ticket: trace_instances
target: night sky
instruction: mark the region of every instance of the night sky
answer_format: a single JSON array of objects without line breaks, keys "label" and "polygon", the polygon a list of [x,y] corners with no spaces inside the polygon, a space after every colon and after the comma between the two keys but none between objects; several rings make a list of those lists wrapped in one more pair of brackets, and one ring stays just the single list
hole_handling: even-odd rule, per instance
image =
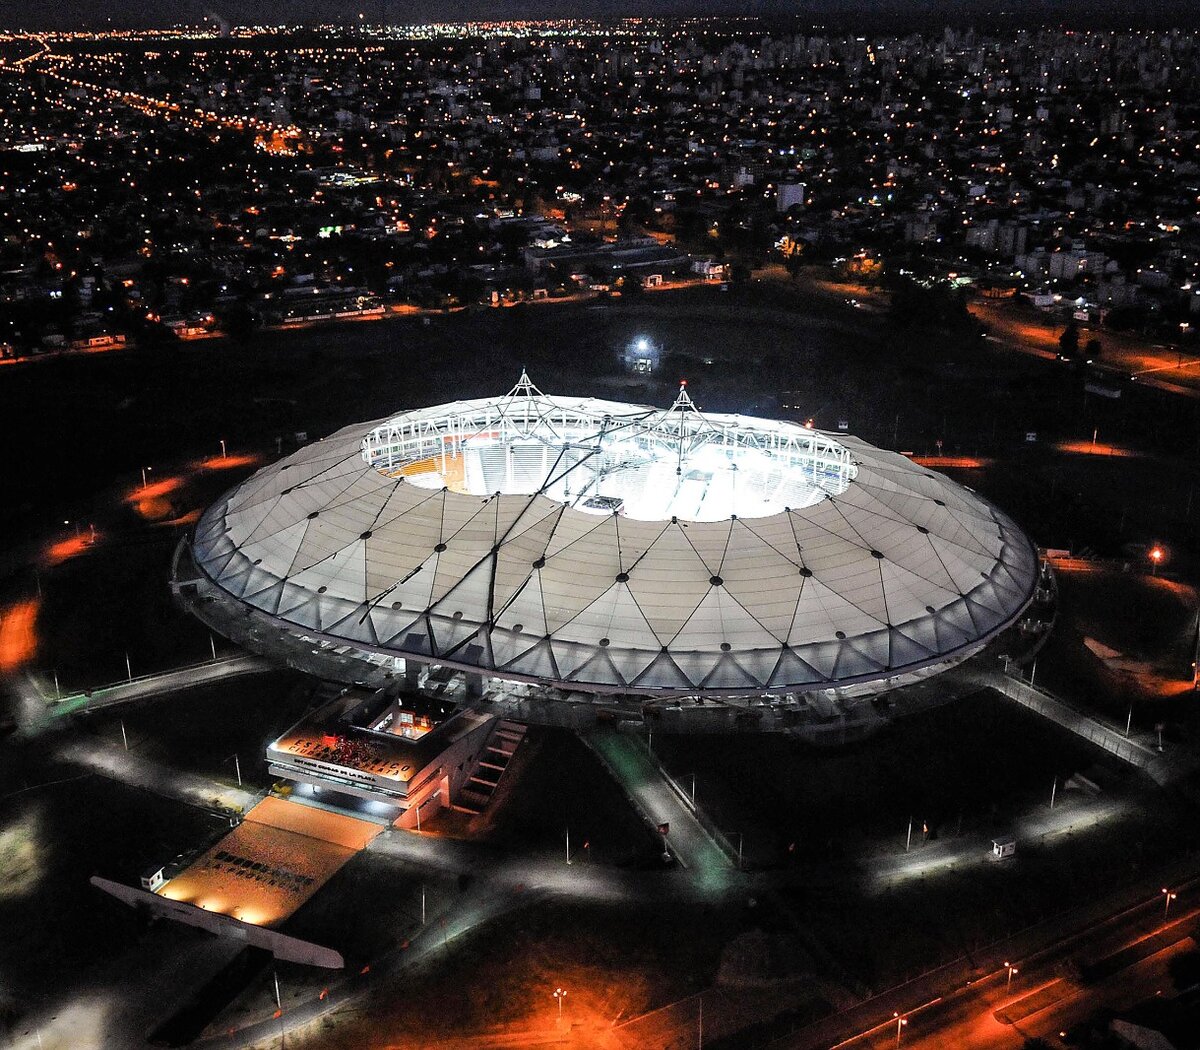
[{"label": "night sky", "polygon": [[555,0],[383,0],[81,0],[0,0],[0,28],[136,27],[199,22],[214,12],[232,24],[357,23],[360,11],[368,22],[414,23],[556,17],[615,18],[630,15],[730,15],[796,16],[801,23],[832,22],[835,28],[878,32],[928,27],[930,19],[960,23],[968,21],[995,28],[1059,22],[1106,27],[1195,25],[1200,7],[1194,0],[1164,0],[1133,6],[1118,0],[802,0]]}]

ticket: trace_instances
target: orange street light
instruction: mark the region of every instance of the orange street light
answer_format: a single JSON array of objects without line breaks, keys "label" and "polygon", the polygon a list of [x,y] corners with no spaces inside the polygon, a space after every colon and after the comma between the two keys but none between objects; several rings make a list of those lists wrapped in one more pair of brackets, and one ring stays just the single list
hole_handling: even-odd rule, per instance
[{"label": "orange street light", "polygon": [[908,1019],[894,1012],[894,1017],[897,1023],[896,1034],[896,1046],[899,1047],[903,1028],[908,1023]]},{"label": "orange street light", "polygon": [[1169,891],[1167,888],[1163,888],[1161,891],[1165,898],[1164,911],[1164,921],[1168,918],[1170,903],[1177,897],[1177,893]]},{"label": "orange street light", "polygon": [[1011,989],[1012,978],[1015,974],[1019,973],[1019,969],[1015,966],[1006,961],[1004,964],[1008,972],[1007,981],[1007,988]]},{"label": "orange street light", "polygon": [[561,988],[557,988],[553,994],[553,995],[557,1002],[558,1008],[558,1018],[561,1023],[562,1015],[563,1002],[567,994],[566,990]]}]

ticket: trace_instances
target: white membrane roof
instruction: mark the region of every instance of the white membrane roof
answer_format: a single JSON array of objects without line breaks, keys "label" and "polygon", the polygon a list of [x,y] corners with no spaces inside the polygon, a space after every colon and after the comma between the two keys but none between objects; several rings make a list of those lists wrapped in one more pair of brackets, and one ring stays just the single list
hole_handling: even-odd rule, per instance
[{"label": "white membrane roof", "polygon": [[910,459],[844,435],[828,435],[785,422],[700,412],[685,393],[667,410],[597,400],[545,396],[524,378],[512,392],[495,399],[462,401],[349,427],[262,470],[210,507],[198,523],[193,546],[197,564],[222,589],[290,629],[363,648],[523,680],[596,691],[660,694],[790,692],[856,685],[931,669],[974,651],[1019,616],[1037,586],[1037,552],[1013,521],[980,497]]}]

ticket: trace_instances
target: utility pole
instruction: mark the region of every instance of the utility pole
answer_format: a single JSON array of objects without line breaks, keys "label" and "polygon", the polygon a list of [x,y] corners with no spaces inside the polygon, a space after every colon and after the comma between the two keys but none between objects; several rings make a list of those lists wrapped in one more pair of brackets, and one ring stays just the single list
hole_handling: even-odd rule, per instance
[{"label": "utility pole", "polygon": [[913,819],[911,815],[908,824],[905,852],[907,853],[910,851],[911,843]]}]

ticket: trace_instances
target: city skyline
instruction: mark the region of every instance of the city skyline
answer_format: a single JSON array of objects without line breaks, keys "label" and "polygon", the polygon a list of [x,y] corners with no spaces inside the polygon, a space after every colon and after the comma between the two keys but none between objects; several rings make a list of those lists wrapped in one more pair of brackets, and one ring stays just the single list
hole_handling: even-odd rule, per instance
[{"label": "city skyline", "polygon": [[1029,28],[1040,25],[1062,25],[1101,29],[1192,27],[1200,14],[1190,0],[1170,0],[1133,9],[1117,0],[1035,0],[1017,7],[990,0],[811,0],[800,6],[790,0],[660,0],[652,5],[646,0],[586,0],[581,4],[562,0],[506,0],[488,5],[479,0],[448,0],[435,10],[411,0],[368,0],[348,6],[328,0],[229,0],[223,4],[202,0],[172,0],[164,5],[143,0],[107,0],[100,4],[69,0],[51,7],[28,0],[9,0],[0,10],[0,29],[153,28],[182,24],[273,25],[406,25],[473,21],[534,20],[573,18],[607,20],[624,18],[735,17],[760,18],[846,30],[906,31],[943,23],[964,26]]}]

